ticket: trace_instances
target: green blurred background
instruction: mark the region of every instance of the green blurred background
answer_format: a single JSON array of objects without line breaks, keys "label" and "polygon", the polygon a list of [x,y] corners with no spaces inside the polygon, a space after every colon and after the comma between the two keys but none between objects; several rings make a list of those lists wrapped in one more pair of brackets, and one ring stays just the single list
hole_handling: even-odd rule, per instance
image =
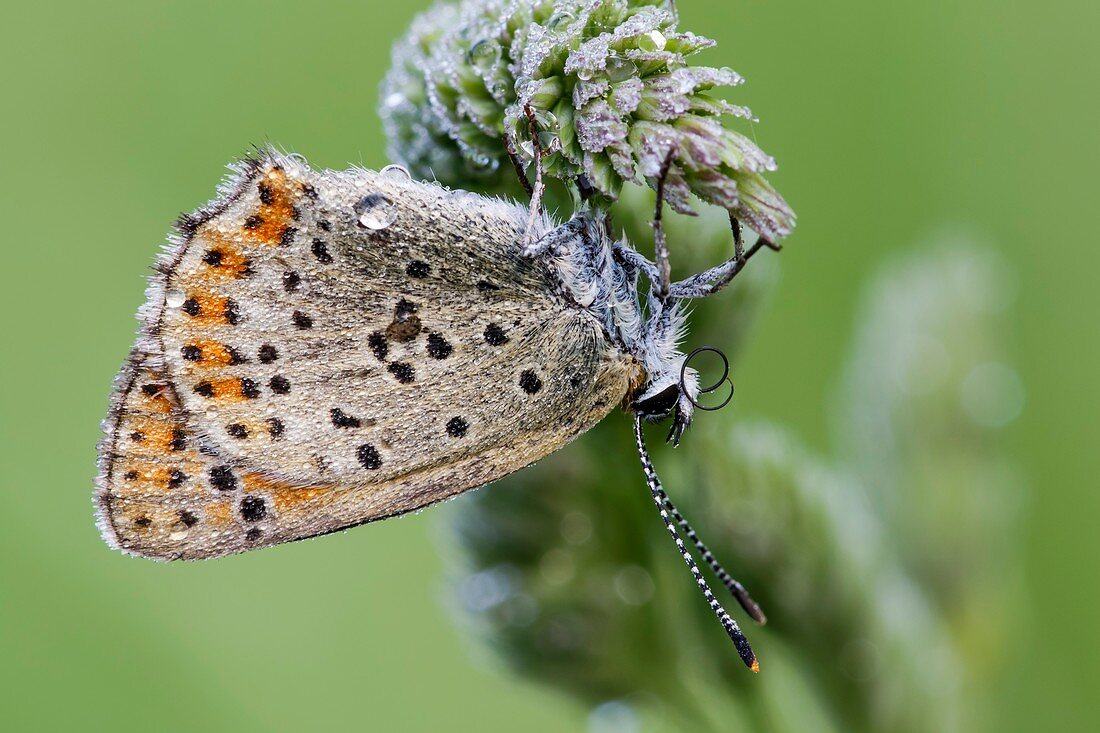
[{"label": "green blurred background", "polygon": [[[146,271],[174,215],[208,200],[225,164],[254,143],[275,142],[327,167],[386,164],[375,104],[392,43],[427,2],[399,3],[41,3],[9,10],[0,46],[5,240],[0,448],[4,469],[0,499],[0,717],[8,730],[299,730],[329,727],[412,730],[557,731],[582,728],[585,713],[559,695],[515,680],[476,651],[448,616],[438,529],[454,506],[340,535],[209,563],[163,566],[110,553],[97,537],[90,506],[95,450],[110,381],[131,343]],[[737,412],[786,424],[811,446],[826,449],[831,417],[822,400],[838,381],[862,282],[892,251],[911,250],[933,233],[953,227],[995,244],[1014,269],[1016,298],[1010,350],[1027,389],[1026,408],[1003,435],[1028,486],[1019,572],[1032,605],[995,684],[999,730],[1091,730],[1100,716],[1100,626],[1095,433],[1100,349],[1085,316],[1100,304],[1090,202],[1097,189],[1100,57],[1094,52],[1100,5],[1081,2],[817,2],[680,0],[681,27],[715,37],[720,47],[707,60],[736,68],[749,82],[729,98],[750,104],[762,120],[755,135],[782,167],[773,180],[799,213],[801,224],[782,256],[782,279],[739,366]]]}]

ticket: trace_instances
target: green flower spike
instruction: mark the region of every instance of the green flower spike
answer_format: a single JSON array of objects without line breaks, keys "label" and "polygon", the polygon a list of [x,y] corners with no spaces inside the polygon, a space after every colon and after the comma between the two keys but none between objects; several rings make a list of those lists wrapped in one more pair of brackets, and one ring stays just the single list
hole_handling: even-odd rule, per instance
[{"label": "green flower spike", "polygon": [[[762,175],[777,168],[774,160],[744,136],[722,125],[723,116],[753,120],[750,110],[711,95],[713,88],[739,86],[743,79],[731,69],[689,66],[688,57],[715,44],[712,40],[678,30],[674,5],[664,0],[467,0],[458,4],[439,4],[416,19],[408,35],[393,48],[393,66],[383,85],[381,112],[388,136],[390,157],[421,177],[458,182],[484,190],[516,191],[515,175],[508,161],[505,140],[511,141],[521,159],[532,162],[536,149],[553,152],[543,160],[544,174],[573,184],[583,177],[606,203],[617,199],[624,182],[655,184],[666,160],[672,159],[664,189],[666,200],[677,212],[693,214],[692,196],[721,207],[771,241],[787,236],[794,226],[795,214]],[[539,140],[534,141],[526,109],[533,111]]]}]

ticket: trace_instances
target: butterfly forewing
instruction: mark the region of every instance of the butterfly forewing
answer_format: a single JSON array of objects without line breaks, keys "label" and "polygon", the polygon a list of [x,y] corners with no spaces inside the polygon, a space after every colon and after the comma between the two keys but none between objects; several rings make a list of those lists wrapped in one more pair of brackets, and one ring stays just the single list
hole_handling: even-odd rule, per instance
[{"label": "butterfly forewing", "polygon": [[[163,259],[146,308],[146,348],[164,367],[156,376],[171,390],[172,410],[162,419],[178,423],[206,452],[189,457],[207,471],[222,464],[241,479],[233,490],[201,483],[188,495],[148,488],[140,498],[121,493],[112,468],[103,504],[109,514],[150,507],[142,543],[129,546],[146,555],[176,556],[166,523],[196,502],[229,509],[230,521],[217,543],[207,538],[178,551],[184,557],[216,555],[317,534],[414,509],[499,478],[555,450],[596,423],[623,398],[636,367],[607,340],[597,320],[562,296],[552,271],[518,254],[527,213],[502,202],[412,181],[398,173],[314,172],[295,158],[267,155],[244,165],[218,202],[185,220],[179,246]],[[119,401],[122,422],[129,419],[133,389]],[[117,430],[106,451],[121,457]],[[163,455],[149,457],[152,465],[170,470]],[[290,490],[303,501],[290,504],[280,492]],[[194,523],[186,536],[205,537]]]}]

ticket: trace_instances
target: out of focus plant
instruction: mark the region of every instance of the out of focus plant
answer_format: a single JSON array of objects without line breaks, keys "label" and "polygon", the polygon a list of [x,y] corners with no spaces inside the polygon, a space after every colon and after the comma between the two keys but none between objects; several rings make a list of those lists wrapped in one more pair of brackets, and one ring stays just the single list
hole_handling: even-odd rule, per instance
[{"label": "out of focus plant", "polygon": [[[655,457],[666,484],[712,549],[753,592],[769,616],[768,626],[747,628],[762,663],[761,675],[748,674],[673,551],[642,480],[626,418],[612,416],[573,446],[491,488],[462,498],[452,515],[457,546],[454,588],[460,615],[512,669],[570,693],[590,708],[592,730],[636,730],[643,716],[670,730],[751,731],[970,731],[978,729],[983,698],[1011,619],[1014,514],[1020,493],[996,433],[1019,411],[1023,391],[1006,357],[1002,337],[1008,290],[997,259],[984,249],[945,236],[941,245],[890,265],[870,284],[842,387],[832,401],[837,447],[831,457],[816,456],[779,425],[741,420],[735,408],[699,419],[679,451],[658,448]],[[523,195],[504,151],[507,138],[528,164],[534,151],[524,105],[535,111],[539,146],[558,151],[545,160],[548,174],[570,184],[583,175],[634,242],[644,241],[653,200],[625,182],[652,182],[661,162],[673,152],[671,204],[686,213],[691,194],[743,219],[760,233],[773,238],[787,234],[795,221],[787,205],[760,175],[774,164],[747,139],[719,124],[719,116],[749,117],[748,111],[709,96],[709,88],[740,81],[732,71],[689,66],[688,56],[711,42],[677,29],[673,4],[656,0],[468,0],[458,5],[442,4],[420,17],[396,49],[381,101],[394,160],[450,186]],[[754,261],[727,294],[695,308],[692,339],[741,352],[752,322],[774,279],[769,263]],[[684,237],[670,221],[670,242],[694,241],[673,264],[693,269],[728,255],[729,231],[725,217],[702,217]],[[997,620],[984,615],[991,607],[1006,610]]]}]

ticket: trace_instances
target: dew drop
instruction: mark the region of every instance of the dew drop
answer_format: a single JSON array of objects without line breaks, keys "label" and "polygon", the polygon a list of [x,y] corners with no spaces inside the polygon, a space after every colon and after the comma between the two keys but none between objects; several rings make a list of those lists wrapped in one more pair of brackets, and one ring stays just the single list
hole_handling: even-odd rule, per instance
[{"label": "dew drop", "polygon": [[554,30],[562,30],[575,20],[575,16],[571,13],[567,11],[559,11],[552,15],[547,22],[547,28]]},{"label": "dew drop", "polygon": [[666,37],[658,30],[653,30],[648,33],[644,34],[638,39],[639,47],[644,50],[649,51],[659,51],[664,50],[667,42]]},{"label": "dew drop", "polygon": [[493,173],[498,169],[500,164],[498,159],[484,153],[476,152],[470,158],[470,163],[473,169],[480,173]]},{"label": "dew drop", "polygon": [[534,159],[534,144],[529,140],[521,142],[519,146],[521,151],[526,157]]},{"label": "dew drop", "polygon": [[180,290],[170,290],[166,292],[165,301],[168,308],[180,308],[186,300],[186,294]]},{"label": "dew drop", "polygon": [[534,111],[534,116],[539,127],[544,129],[556,131],[560,129],[560,122],[555,114],[548,111],[539,109]]},{"label": "dew drop", "polygon": [[411,180],[412,178],[411,174],[408,169],[403,166],[395,164],[385,166],[381,169],[380,174],[382,176],[394,180]]},{"label": "dew drop", "polygon": [[608,79],[613,82],[622,82],[634,76],[637,72],[637,66],[632,60],[616,57],[609,59],[606,66]]},{"label": "dew drop", "polygon": [[185,529],[181,529],[171,532],[169,535],[169,539],[173,541],[180,541],[186,539],[189,534],[189,530]]},{"label": "dew drop", "polygon": [[404,96],[397,92],[393,92],[386,97],[384,104],[387,109],[393,109],[400,105],[404,100]]},{"label": "dew drop", "polygon": [[354,209],[358,217],[359,224],[371,230],[383,230],[389,227],[397,220],[397,208],[387,197],[381,194],[376,193],[367,195],[356,204]]},{"label": "dew drop", "polygon": [[583,81],[588,81],[592,79],[594,75],[594,71],[590,68],[586,67],[582,67],[577,70],[576,74],[578,78]]},{"label": "dew drop", "polygon": [[473,45],[468,53],[468,59],[469,63],[482,72],[488,72],[501,59],[501,48],[495,41],[488,39],[482,39]]}]

